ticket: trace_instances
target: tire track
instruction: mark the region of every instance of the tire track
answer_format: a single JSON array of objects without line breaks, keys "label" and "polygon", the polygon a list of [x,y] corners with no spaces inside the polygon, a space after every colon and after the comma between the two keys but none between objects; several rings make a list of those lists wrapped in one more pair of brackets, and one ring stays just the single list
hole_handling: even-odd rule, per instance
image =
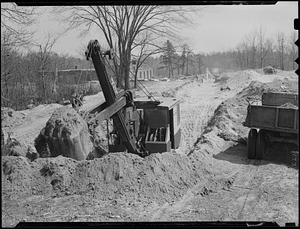
[{"label": "tire track", "polygon": [[[234,95],[234,92],[221,94],[218,87],[214,87],[213,82],[208,82],[201,84],[190,84],[185,86],[183,91],[182,89],[177,92],[177,97],[182,98],[181,109],[181,124],[182,138],[180,148],[175,152],[187,154],[194,148],[198,138],[202,135],[203,131],[218,105],[224,100]],[[165,204],[161,206],[157,206],[149,211],[150,220],[158,221],[161,220],[170,220],[174,214],[191,214],[190,206],[193,204],[193,200],[198,197],[193,193],[203,194],[199,193],[199,189],[210,187],[210,180],[205,184],[197,184],[191,189],[187,191],[185,195],[175,202],[171,204]],[[209,217],[213,213],[214,209],[204,207]],[[196,209],[195,212],[199,212]]]}]

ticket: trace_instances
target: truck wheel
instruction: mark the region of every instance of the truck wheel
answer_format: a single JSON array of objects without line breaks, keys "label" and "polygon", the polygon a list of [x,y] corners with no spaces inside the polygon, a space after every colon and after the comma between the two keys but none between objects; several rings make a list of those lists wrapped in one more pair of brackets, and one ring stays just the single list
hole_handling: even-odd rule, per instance
[{"label": "truck wheel", "polygon": [[299,168],[299,152],[297,151],[289,151],[287,154],[288,158],[288,162],[291,167],[295,168]]},{"label": "truck wheel", "polygon": [[257,160],[261,160],[262,159],[264,154],[266,150],[266,141],[264,132],[260,130],[258,133],[257,137],[256,146],[256,158]]},{"label": "truck wheel", "polygon": [[248,150],[248,159],[255,159],[256,153],[256,144],[257,134],[257,130],[255,129],[250,129],[248,136],[247,148]]}]

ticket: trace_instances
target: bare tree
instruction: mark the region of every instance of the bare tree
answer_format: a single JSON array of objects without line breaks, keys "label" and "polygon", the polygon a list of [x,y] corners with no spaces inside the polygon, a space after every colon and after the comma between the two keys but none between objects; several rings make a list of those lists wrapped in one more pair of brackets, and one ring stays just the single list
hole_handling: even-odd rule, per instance
[{"label": "bare tree", "polygon": [[181,56],[180,58],[181,62],[182,75],[186,75],[186,73],[184,73],[184,70],[188,68],[185,68],[187,61],[187,56],[190,49],[190,46],[189,48],[188,43],[187,45],[186,43],[182,45],[181,48],[182,49]]},{"label": "bare tree", "polygon": [[[11,47],[7,46],[1,46],[1,94],[4,98],[9,96],[9,85],[14,75],[13,72],[15,68],[13,62],[16,57],[14,50]],[[8,99],[2,101],[6,104],[7,105],[9,101]]]},{"label": "bare tree", "polygon": [[277,47],[278,57],[279,65],[281,70],[284,70],[284,59],[286,43],[285,42],[285,37],[284,33],[280,32],[277,35]]},{"label": "bare tree", "polygon": [[203,61],[201,54],[197,54],[199,55],[196,55],[196,59],[198,70],[198,74],[202,74],[204,64]]},{"label": "bare tree", "polygon": [[272,44],[270,40],[266,41],[265,34],[265,33],[262,27],[260,27],[257,36],[258,34],[258,50],[259,54],[260,68],[263,68],[265,59],[267,55],[270,50]]},{"label": "bare tree", "polygon": [[145,33],[141,40],[139,40],[136,42],[134,42],[132,50],[138,49],[138,53],[135,55],[133,52],[132,55],[134,62],[134,73],[133,71],[134,79],[134,88],[138,87],[137,86],[137,75],[139,70],[149,57],[155,54],[157,54],[163,52],[163,47],[160,46],[155,43],[156,37],[153,38],[150,33],[146,32]]},{"label": "bare tree", "polygon": [[241,70],[242,69],[243,69],[245,65],[244,62],[244,51],[241,46],[240,44],[238,47],[237,45],[235,59],[237,64]]},{"label": "bare tree", "polygon": [[[49,59],[52,49],[58,38],[58,36],[56,37],[51,36],[53,35],[47,34],[47,36],[44,43],[42,44],[37,44],[38,48],[39,46],[39,50],[38,54],[39,58],[38,60],[41,77],[38,82],[42,90],[40,90],[40,97],[44,99],[44,101],[47,97],[46,83],[45,72],[45,71],[49,70],[47,67],[49,63]],[[53,91],[56,92],[56,86],[57,76],[55,75],[54,83],[53,87]]]},{"label": "bare tree", "polygon": [[252,68],[255,68],[256,66],[256,62],[257,46],[257,32],[255,31],[251,33],[246,37],[246,41],[248,42],[250,50],[250,66],[248,67]]},{"label": "bare tree", "polygon": [[251,48],[246,40],[243,40],[237,47],[237,56],[236,54],[237,61],[240,67],[240,69],[250,68],[251,66],[250,67],[251,51],[252,53]]},{"label": "bare tree", "polygon": [[[163,34],[171,36],[175,34],[174,27],[170,25],[174,22],[185,22],[190,21],[182,7],[158,6],[143,6],[140,5],[136,6],[99,6],[73,7],[69,8],[69,14],[66,18],[71,24],[71,28],[77,28],[80,26],[84,26],[87,28],[82,33],[86,33],[92,26],[96,26],[103,34],[110,48],[115,47],[117,56],[119,57],[119,60],[114,60],[114,64],[117,74],[117,86],[121,87],[124,81],[125,90],[129,88],[129,78],[131,55],[133,45],[139,35],[145,31],[154,34],[159,35]],[[65,9],[62,13],[66,14]]]},{"label": "bare tree", "polygon": [[[186,75],[190,74],[189,73],[189,65],[190,61],[189,63],[190,58],[191,56],[192,58],[193,53],[191,49],[188,47],[186,55]],[[191,58],[191,62],[193,59]]]},{"label": "bare tree", "polygon": [[1,3],[1,38],[3,34],[6,34],[6,37],[9,37],[9,39],[3,40],[1,39],[1,45],[17,46],[22,45],[29,44],[32,38],[33,33],[27,28],[32,25],[35,20],[36,12],[35,7],[20,7],[13,3]]}]

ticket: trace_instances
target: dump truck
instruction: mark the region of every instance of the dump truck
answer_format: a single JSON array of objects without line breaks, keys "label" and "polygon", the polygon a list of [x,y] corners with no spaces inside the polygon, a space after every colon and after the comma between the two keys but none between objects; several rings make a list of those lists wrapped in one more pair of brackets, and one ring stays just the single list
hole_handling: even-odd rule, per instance
[{"label": "dump truck", "polygon": [[272,142],[292,143],[299,146],[299,127],[298,94],[290,93],[277,93],[269,92],[267,93],[263,93],[262,97],[261,104],[253,104],[249,103],[247,110],[247,114],[246,119],[243,125],[250,128],[247,145],[248,149],[248,159],[261,159]]}]

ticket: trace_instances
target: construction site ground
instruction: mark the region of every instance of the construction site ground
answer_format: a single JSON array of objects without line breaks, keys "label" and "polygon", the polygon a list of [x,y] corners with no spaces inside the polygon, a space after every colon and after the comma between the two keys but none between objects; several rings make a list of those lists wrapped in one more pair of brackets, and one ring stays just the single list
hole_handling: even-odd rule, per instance
[{"label": "construction site ground", "polygon": [[[179,148],[170,152],[153,154],[145,158],[124,152],[114,153],[92,160],[77,161],[60,156],[55,158],[41,158],[31,161],[24,156],[2,156],[2,226],[14,226],[19,222],[52,222],[61,221],[68,222],[121,221],[274,221],[281,225],[290,222],[299,223],[298,168],[293,165],[289,152],[299,150],[285,144],[273,145],[269,150],[264,160],[247,160],[247,136],[249,129],[242,126],[247,110],[247,99],[258,99],[265,90],[298,92],[298,81],[296,73],[281,71],[274,75],[263,75],[260,71],[247,70],[222,74],[219,82],[208,80],[202,83],[195,80],[175,80],[168,82],[149,81],[144,84],[155,97],[172,96],[181,99],[181,118],[182,140]],[[62,106],[57,104],[38,106],[30,110],[16,111],[4,120],[2,125],[5,131],[13,131],[15,137],[25,145],[33,145],[33,141],[56,108]],[[104,101],[101,93],[85,97],[84,110]],[[136,91],[136,97],[143,96],[142,91]]]}]

